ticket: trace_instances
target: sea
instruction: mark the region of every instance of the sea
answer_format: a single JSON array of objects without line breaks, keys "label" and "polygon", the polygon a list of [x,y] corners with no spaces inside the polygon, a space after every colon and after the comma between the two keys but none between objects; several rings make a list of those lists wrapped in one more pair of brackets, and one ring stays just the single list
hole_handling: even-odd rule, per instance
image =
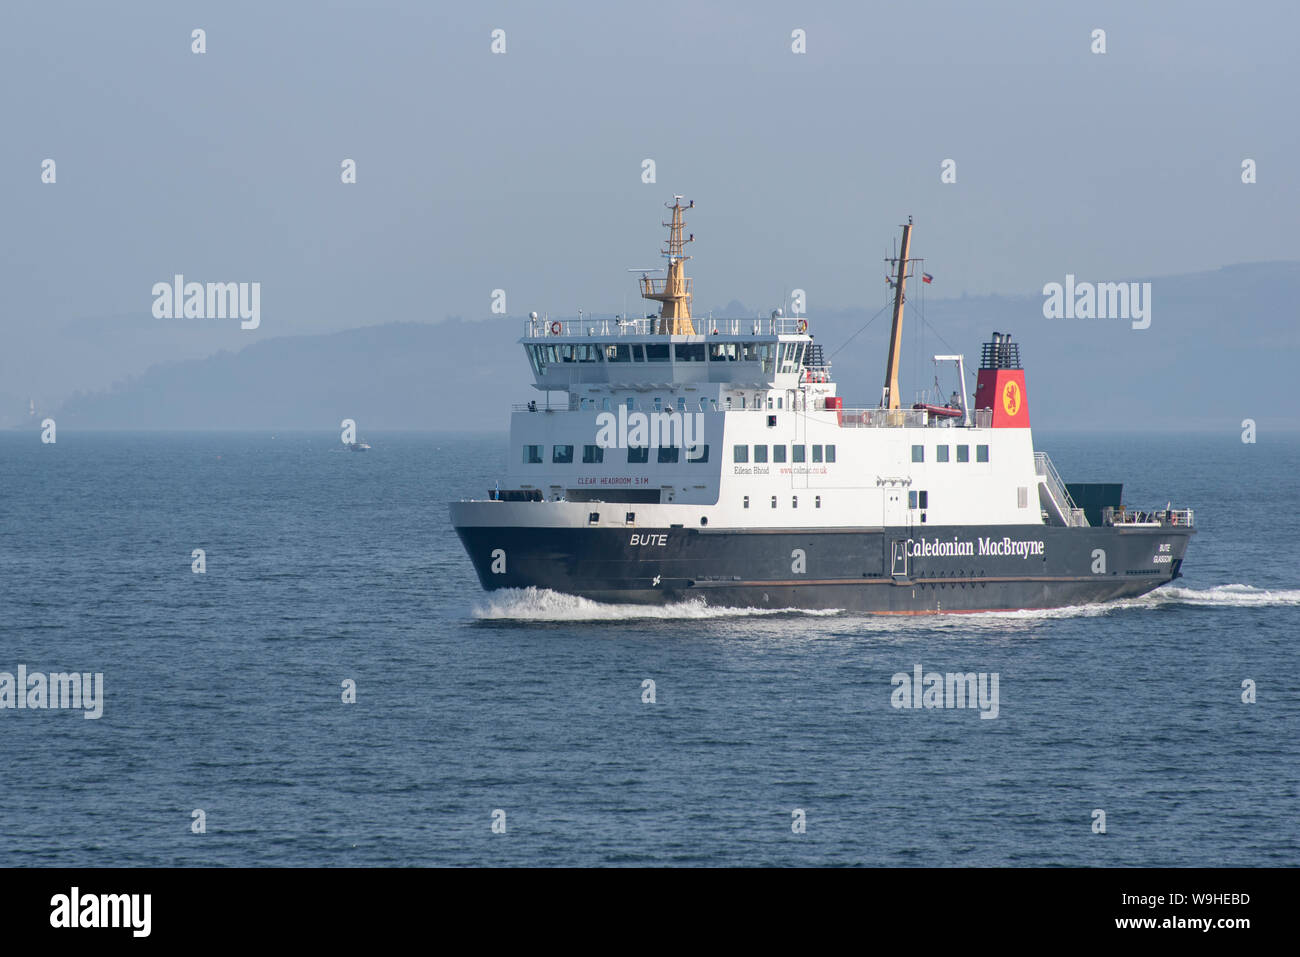
[{"label": "sea", "polygon": [[[50,445],[34,429],[0,434],[0,672],[102,674],[101,717],[73,708],[0,708],[0,866],[1223,866],[1300,865],[1300,569],[1300,436],[1262,433],[1249,445],[1237,434],[1035,434],[1067,481],[1122,481],[1130,505],[1194,507],[1197,527],[1179,581],[1137,600],[1048,611],[906,618],[706,606],[618,607],[537,591],[484,593],[448,521],[448,501],[484,495],[506,471],[506,436],[371,432],[369,453],[342,451],[337,433],[90,433],[61,428]],[[997,717],[973,708],[895,708],[895,677],[929,672],[998,676]]]}]

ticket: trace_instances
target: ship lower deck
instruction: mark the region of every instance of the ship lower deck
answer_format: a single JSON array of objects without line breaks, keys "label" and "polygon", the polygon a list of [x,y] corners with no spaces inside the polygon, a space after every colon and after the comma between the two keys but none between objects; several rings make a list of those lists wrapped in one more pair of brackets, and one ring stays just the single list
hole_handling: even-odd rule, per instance
[{"label": "ship lower deck", "polygon": [[914,614],[1051,608],[1139,596],[1177,577],[1193,529],[1163,525],[1128,527],[983,526],[787,529],[603,528],[477,525],[453,520],[485,589],[539,587],[604,602],[661,604],[700,599],[714,606],[852,610],[876,613]]}]

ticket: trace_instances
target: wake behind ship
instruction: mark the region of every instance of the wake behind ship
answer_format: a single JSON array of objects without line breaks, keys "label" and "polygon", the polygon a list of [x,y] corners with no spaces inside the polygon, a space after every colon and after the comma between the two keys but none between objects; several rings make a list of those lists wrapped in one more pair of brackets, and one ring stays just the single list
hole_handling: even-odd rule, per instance
[{"label": "wake behind ship", "polygon": [[960,387],[946,404],[901,405],[898,378],[906,287],[918,261],[909,258],[912,224],[904,225],[900,254],[890,260],[894,321],[879,407],[844,409],[830,367],[805,318],[701,319],[691,316],[692,282],[685,274],[684,205],[673,202],[665,277],[640,276],[641,295],[662,304],[659,315],[642,319],[550,321],[531,314],[521,340],[543,399],[518,406],[512,415],[508,473],[487,499],[451,503],[451,520],[485,589],[537,587],[605,602],[667,603],[700,598],[714,606],[830,609],[907,614],[1050,608],[1141,595],[1177,577],[1194,527],[1191,509],[1128,510],[1119,484],[1066,484],[1032,441],[1025,371],[1012,335],[996,333],[982,347],[974,398],[967,396],[964,356],[935,356],[954,365]]}]

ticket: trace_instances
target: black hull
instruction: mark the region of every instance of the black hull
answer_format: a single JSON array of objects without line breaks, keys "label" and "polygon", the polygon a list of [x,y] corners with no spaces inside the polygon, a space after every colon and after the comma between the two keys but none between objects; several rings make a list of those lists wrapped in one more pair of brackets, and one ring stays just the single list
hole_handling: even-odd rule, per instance
[{"label": "black hull", "polygon": [[465,527],[456,528],[485,589],[537,587],[604,602],[662,604],[701,599],[714,606],[845,610],[886,614],[920,614],[1051,608],[1140,596],[1177,577],[1193,529],[1175,526],[1085,527],[1016,526],[736,531],[680,528]]}]

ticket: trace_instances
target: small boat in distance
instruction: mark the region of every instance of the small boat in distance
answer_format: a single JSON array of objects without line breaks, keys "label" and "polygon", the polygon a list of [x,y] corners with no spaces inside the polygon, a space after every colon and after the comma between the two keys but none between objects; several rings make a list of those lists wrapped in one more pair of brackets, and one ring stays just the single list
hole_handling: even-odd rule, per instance
[{"label": "small boat in distance", "polygon": [[347,449],[354,452],[362,452],[371,450],[371,446],[367,443],[354,441],[345,445]]}]

